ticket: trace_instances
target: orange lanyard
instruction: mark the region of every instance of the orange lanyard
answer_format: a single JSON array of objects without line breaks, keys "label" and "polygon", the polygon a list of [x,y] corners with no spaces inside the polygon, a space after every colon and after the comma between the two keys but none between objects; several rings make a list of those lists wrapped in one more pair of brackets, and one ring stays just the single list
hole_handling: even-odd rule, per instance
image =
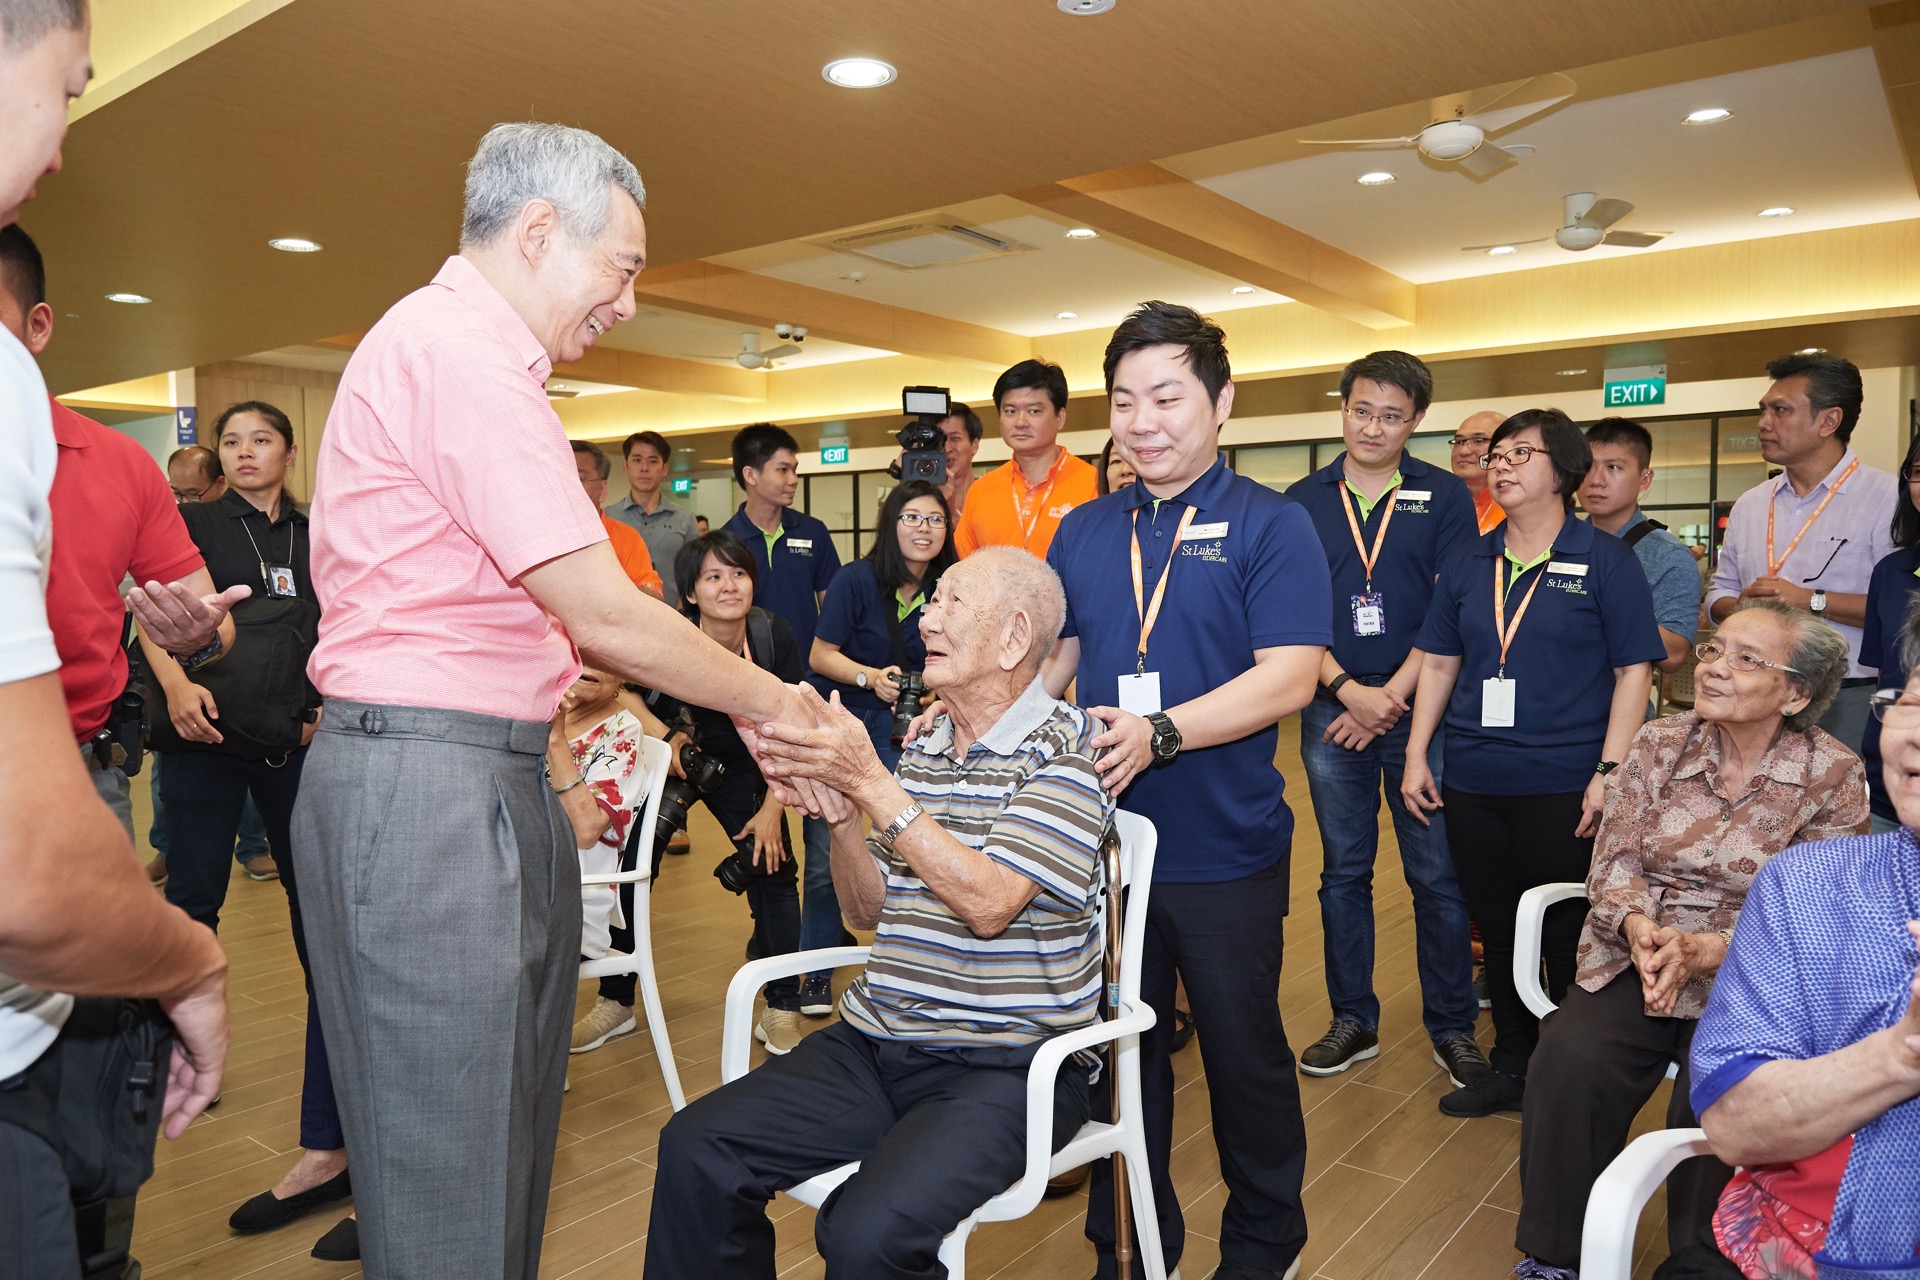
[{"label": "orange lanyard", "polygon": [[1504,555],[1494,559],[1494,579],[1495,595],[1494,612],[1496,627],[1496,635],[1500,641],[1500,658],[1497,678],[1504,679],[1504,668],[1509,648],[1535,592],[1546,575],[1544,567],[1526,594],[1510,626],[1506,623],[1505,610],[1506,593],[1505,574],[1506,561]]},{"label": "orange lanyard", "polygon": [[[1860,461],[1857,456],[1829,488],[1828,492],[1796,533],[1783,554],[1777,560],[1774,555],[1774,502],[1770,501],[1767,526],[1766,559],[1769,576],[1778,576],[1780,570],[1804,537],[1858,466]],[[1791,483],[1783,478],[1783,485]]]},{"label": "orange lanyard", "polygon": [[1356,548],[1362,562],[1366,577],[1366,590],[1371,593],[1371,573],[1379,559],[1393,511],[1399,484],[1395,485],[1379,500],[1387,504],[1370,553],[1364,545],[1360,525],[1354,510],[1358,499],[1347,493],[1343,483],[1341,487],[1343,506]]},{"label": "orange lanyard", "polygon": [[1063,451],[1057,458],[1048,474],[1044,489],[1039,490],[1036,499],[1033,490],[1029,490],[1029,500],[1025,503],[1016,502],[1023,533],[1022,547],[1029,549],[1032,534],[1057,482],[1059,471],[1065,456]]},{"label": "orange lanyard", "polygon": [[1198,509],[1190,506],[1180,521],[1173,546],[1169,548],[1167,563],[1161,575],[1149,608],[1145,598],[1142,562],[1136,513],[1133,534],[1130,543],[1132,578],[1137,614],[1140,620],[1140,631],[1137,651],[1136,674],[1144,673],[1149,636],[1156,623],[1164,598],[1178,546]]}]

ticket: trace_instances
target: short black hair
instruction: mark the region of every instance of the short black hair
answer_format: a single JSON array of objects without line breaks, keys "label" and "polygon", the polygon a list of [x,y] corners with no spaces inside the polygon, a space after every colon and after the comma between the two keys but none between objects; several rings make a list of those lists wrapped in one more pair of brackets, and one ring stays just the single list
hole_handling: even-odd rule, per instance
[{"label": "short black hair", "polygon": [[209,484],[223,478],[223,468],[216,451],[194,443],[175,450],[168,458],[169,468],[175,462],[185,458],[194,461]]},{"label": "short black hair", "polygon": [[1824,353],[1801,354],[1797,353],[1778,358],[1767,365],[1767,373],[1775,382],[1799,376],[1806,379],[1809,403],[1814,415],[1836,407],[1842,410],[1841,422],[1835,437],[1844,444],[1848,442],[1860,415],[1864,397],[1862,380],[1858,368],[1846,358]]},{"label": "short black hair", "polygon": [[983,436],[983,425],[977,413],[964,403],[953,403],[948,418],[961,418],[968,437],[975,442],[979,442]]},{"label": "short black hair", "polygon": [[1064,371],[1057,365],[1040,359],[1030,359],[1018,363],[1003,372],[993,386],[993,400],[997,412],[1005,395],[1015,390],[1030,389],[1042,390],[1047,394],[1056,412],[1065,410],[1068,399],[1068,385]]},{"label": "short black hair", "polygon": [[605,481],[609,478],[611,469],[610,461],[602,449],[591,442],[580,440],[571,440],[570,444],[573,452],[578,456],[592,457],[596,479]]},{"label": "short black hair", "polygon": [[1585,435],[1590,446],[1600,444],[1624,445],[1634,453],[1643,471],[1652,467],[1653,438],[1647,428],[1634,421],[1617,417],[1609,417],[1597,421],[1587,428]]},{"label": "short black hair", "polygon": [[23,313],[46,301],[46,275],[42,255],[28,233],[16,222],[0,228],[0,284],[13,298]]},{"label": "short black hair", "polygon": [[1396,350],[1383,350],[1370,353],[1348,364],[1342,374],[1339,387],[1342,404],[1346,404],[1355,381],[1363,378],[1401,390],[1413,401],[1415,415],[1423,414],[1431,404],[1433,389],[1432,373],[1423,361],[1408,353]]},{"label": "short black hair", "polygon": [[758,570],[751,552],[739,537],[724,528],[685,542],[676,555],[673,567],[675,587],[679,594],[681,611],[697,621],[700,612],[694,601],[694,589],[706,558],[709,552],[724,564],[744,570],[757,589]]},{"label": "short black hair", "polygon": [[53,31],[77,31],[85,25],[88,9],[87,0],[0,0],[0,43],[17,51],[36,45]]},{"label": "short black hair", "polygon": [[938,502],[945,524],[945,537],[941,550],[930,563],[918,587],[930,596],[941,575],[957,561],[954,545],[954,516],[941,490],[925,480],[910,480],[895,486],[881,505],[874,541],[866,557],[871,563],[884,592],[890,596],[912,580],[899,545],[899,516],[909,501],[930,496]]},{"label": "short black hair", "polygon": [[248,400],[231,405],[220,414],[214,426],[213,437],[217,443],[231,419],[241,414],[250,413],[262,417],[282,438],[288,449],[295,447],[294,431],[288,415],[277,407],[267,402],[256,400]]},{"label": "short black hair", "polygon": [[1232,377],[1223,328],[1190,308],[1157,300],[1143,303],[1123,320],[1114,332],[1106,348],[1103,367],[1106,390],[1111,397],[1117,365],[1127,354],[1150,347],[1168,345],[1184,347],[1187,362],[1214,404],[1218,405],[1222,391]]},{"label": "short black hair", "polygon": [[635,446],[643,445],[653,450],[664,464],[671,459],[671,449],[666,440],[660,433],[650,430],[644,430],[630,434],[622,444],[622,460],[629,460]]},{"label": "short black hair", "polygon": [[1103,446],[1096,465],[1096,485],[1097,495],[1104,496],[1111,492],[1108,476],[1108,472],[1115,445],[1114,439],[1110,435]]},{"label": "short black hair", "polygon": [[1891,540],[1896,547],[1909,547],[1920,541],[1920,510],[1915,507],[1908,478],[1920,464],[1920,436],[1916,436],[1910,444],[1900,472],[1900,482],[1896,488],[1896,502],[1890,530]]},{"label": "short black hair", "polygon": [[749,468],[763,470],[778,451],[783,449],[794,453],[797,461],[799,449],[797,441],[789,432],[771,423],[758,423],[746,427],[737,432],[731,443],[732,468],[735,481],[745,487],[744,471]]},{"label": "short black hair", "polygon": [[1575,494],[1591,469],[1592,455],[1586,438],[1565,412],[1551,408],[1525,409],[1509,417],[1494,431],[1488,446],[1489,453],[1496,450],[1504,440],[1529,427],[1537,429],[1558,477],[1558,491],[1567,507],[1572,508]]}]

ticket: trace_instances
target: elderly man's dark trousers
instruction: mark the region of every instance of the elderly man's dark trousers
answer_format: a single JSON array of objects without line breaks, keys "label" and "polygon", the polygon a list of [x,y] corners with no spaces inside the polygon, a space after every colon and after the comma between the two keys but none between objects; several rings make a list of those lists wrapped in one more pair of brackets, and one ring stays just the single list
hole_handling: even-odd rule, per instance
[{"label": "elderly man's dark trousers", "polygon": [[[930,1050],[872,1037],[841,1021],[806,1036],[795,1049],[692,1103],[669,1122],[661,1134],[645,1262],[647,1280],[770,1280],[775,1274],[775,1235],[765,1209],[776,1192],[857,1159],[862,1168],[825,1201],[815,1220],[815,1236],[830,1280],[887,1280],[943,1275],[937,1256],[942,1240],[962,1219],[1017,1180],[1024,1166],[1025,1087],[1034,1046],[1018,1050]],[[1071,1061],[1062,1068],[1054,1094],[1054,1140],[1057,1150],[1086,1122],[1090,1109],[1087,1069]]]}]

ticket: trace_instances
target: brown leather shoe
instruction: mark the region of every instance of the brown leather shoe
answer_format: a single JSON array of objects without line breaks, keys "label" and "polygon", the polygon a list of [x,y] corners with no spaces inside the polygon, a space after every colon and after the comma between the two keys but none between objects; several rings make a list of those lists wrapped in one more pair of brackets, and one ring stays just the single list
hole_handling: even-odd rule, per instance
[{"label": "brown leather shoe", "polygon": [[1084,1165],[1049,1179],[1044,1196],[1048,1199],[1060,1198],[1073,1193],[1086,1184],[1090,1177],[1091,1165]]}]

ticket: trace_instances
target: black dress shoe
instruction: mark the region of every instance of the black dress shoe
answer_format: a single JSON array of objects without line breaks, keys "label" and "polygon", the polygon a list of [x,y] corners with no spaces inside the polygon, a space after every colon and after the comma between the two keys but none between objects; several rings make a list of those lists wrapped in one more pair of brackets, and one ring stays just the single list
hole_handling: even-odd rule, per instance
[{"label": "black dress shoe", "polygon": [[236,1232],[250,1234],[277,1228],[318,1209],[345,1199],[351,1195],[350,1170],[343,1170],[332,1178],[305,1191],[284,1199],[275,1196],[270,1189],[250,1198],[230,1216],[229,1225]]},{"label": "black dress shoe", "polygon": [[357,1230],[357,1220],[350,1217],[339,1222],[318,1241],[311,1252],[311,1256],[320,1260],[342,1262],[358,1261],[361,1256]]}]

